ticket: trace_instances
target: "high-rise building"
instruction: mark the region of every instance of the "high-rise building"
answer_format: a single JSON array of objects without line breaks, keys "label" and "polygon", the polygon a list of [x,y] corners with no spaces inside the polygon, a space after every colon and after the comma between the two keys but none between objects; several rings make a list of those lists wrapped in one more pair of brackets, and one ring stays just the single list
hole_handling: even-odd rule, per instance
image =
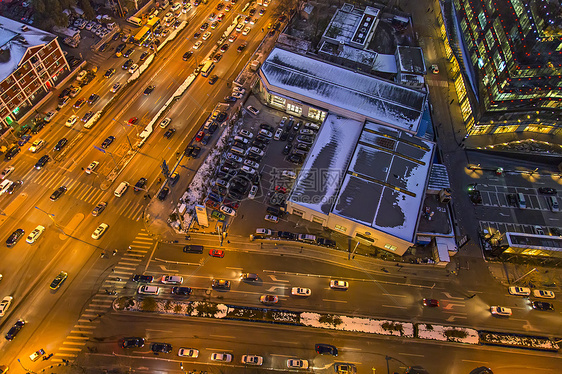
[{"label": "high-rise building", "polygon": [[453,77],[467,131],[470,135],[529,131],[548,134],[558,134],[562,126],[562,8],[559,0],[453,0],[453,12],[457,17],[447,24],[449,35],[454,28],[462,35],[462,42],[447,49],[450,59],[458,62],[458,69],[453,68]]}]

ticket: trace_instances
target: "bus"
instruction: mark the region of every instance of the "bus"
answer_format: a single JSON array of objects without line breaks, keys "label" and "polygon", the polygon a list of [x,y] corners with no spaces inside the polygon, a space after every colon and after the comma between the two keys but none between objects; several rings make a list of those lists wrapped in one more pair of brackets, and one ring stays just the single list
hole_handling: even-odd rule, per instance
[{"label": "bus", "polygon": [[134,44],[138,45],[140,46],[151,34],[151,29],[147,26],[143,26],[139,32],[135,35],[134,40]]},{"label": "bus", "polygon": [[208,77],[214,67],[214,63],[212,61],[208,61],[206,62],[205,62],[201,70],[201,75],[204,77]]},{"label": "bus", "polygon": [[146,26],[150,28],[151,32],[152,31],[160,25],[160,18],[156,17],[151,18],[153,19],[149,19],[149,20],[146,25]]}]

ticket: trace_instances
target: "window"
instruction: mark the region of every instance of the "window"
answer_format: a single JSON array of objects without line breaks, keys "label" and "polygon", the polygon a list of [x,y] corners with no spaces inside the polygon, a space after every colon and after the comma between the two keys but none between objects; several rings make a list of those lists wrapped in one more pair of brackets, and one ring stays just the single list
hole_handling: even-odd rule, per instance
[{"label": "window", "polygon": [[302,114],[302,107],[291,104],[287,104],[287,111],[290,112],[294,113],[299,116]]},{"label": "window", "polygon": [[386,244],[385,243],[384,248],[392,251],[396,251],[397,248],[398,247],[390,244]]},{"label": "window", "polygon": [[345,233],[347,230],[347,228],[340,225],[335,225],[334,229],[341,232]]},{"label": "window", "polygon": [[286,99],[285,98],[274,95],[272,95],[271,98],[271,104],[279,107],[283,107],[284,108],[286,103]]},{"label": "window", "polygon": [[304,215],[304,211],[296,210],[298,209],[293,209],[293,214],[298,216],[303,217]]},{"label": "window", "polygon": [[322,225],[324,225],[325,221],[325,219],[313,215],[312,218],[312,222],[318,223]]},{"label": "window", "polygon": [[[356,233],[356,238],[357,238],[370,242],[372,244],[376,240],[366,235],[358,233]],[[370,233],[366,233],[364,234],[368,234]]]},{"label": "window", "polygon": [[326,116],[326,112],[313,108],[309,108],[308,113],[308,117],[317,121],[324,121],[324,120]]}]

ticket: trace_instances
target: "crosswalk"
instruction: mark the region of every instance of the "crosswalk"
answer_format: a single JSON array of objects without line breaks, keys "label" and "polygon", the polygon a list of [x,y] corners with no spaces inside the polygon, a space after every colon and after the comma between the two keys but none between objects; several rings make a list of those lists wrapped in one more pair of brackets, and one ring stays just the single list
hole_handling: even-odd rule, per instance
[{"label": "crosswalk", "polygon": [[[123,290],[126,284],[135,272],[143,272],[139,268],[154,245],[154,241],[147,231],[142,229],[137,235],[122,257],[112,269],[111,273],[106,277],[97,293],[92,297],[68,335],[62,343],[62,345],[54,355],[52,361],[57,362],[63,362],[63,360],[74,361],[83,349],[92,349],[86,346],[92,337],[101,319],[106,313],[111,312],[113,302]],[[108,294],[114,291],[116,295]]]},{"label": "crosswalk", "polygon": [[[92,205],[92,208],[105,198],[102,197],[107,194],[114,195],[109,191],[102,191],[99,187],[93,186],[94,176],[91,175],[88,182],[82,182],[61,174],[59,170],[46,170],[38,171],[34,169],[30,169],[23,177],[18,177],[13,179],[31,180],[31,183],[38,184],[52,191],[61,186],[66,186],[67,190],[65,194],[85,202]],[[116,214],[131,220],[138,221],[142,218],[145,206],[137,201],[127,201],[118,207]],[[144,202],[139,196],[139,201]]]}]

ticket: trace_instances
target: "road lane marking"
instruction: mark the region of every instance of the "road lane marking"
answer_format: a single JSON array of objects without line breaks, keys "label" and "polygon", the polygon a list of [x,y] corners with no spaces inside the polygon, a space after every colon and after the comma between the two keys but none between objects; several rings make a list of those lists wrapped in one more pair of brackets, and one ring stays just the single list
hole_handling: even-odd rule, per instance
[{"label": "road lane marking", "polygon": [[242,271],[243,269],[244,268],[232,267],[226,267],[226,269],[237,270],[238,270]]},{"label": "road lane marking", "polygon": [[463,360],[465,359],[461,360],[461,361],[466,362],[481,363],[485,364],[489,364],[490,363],[486,361],[472,360]]},{"label": "road lane marking", "polygon": [[406,309],[408,308],[404,306],[388,305],[381,305],[384,307],[397,308],[402,309]]},{"label": "road lane marking", "polygon": [[209,336],[213,337],[222,338],[231,339],[235,339],[235,337],[234,336],[230,336],[216,335],[212,335],[212,334]]},{"label": "road lane marking", "polygon": [[423,355],[416,354],[406,353],[398,353],[401,355],[413,356],[418,357],[426,357]]},{"label": "road lane marking", "polygon": [[273,340],[274,343],[287,344],[299,344],[300,342],[283,341],[279,341]]},{"label": "road lane marking", "polygon": [[343,303],[347,303],[347,301],[341,300],[335,300],[327,299],[323,299],[323,301],[336,302]]},{"label": "road lane marking", "polygon": [[408,295],[402,295],[392,294],[384,293],[382,294],[386,296],[401,297],[411,297]]}]

